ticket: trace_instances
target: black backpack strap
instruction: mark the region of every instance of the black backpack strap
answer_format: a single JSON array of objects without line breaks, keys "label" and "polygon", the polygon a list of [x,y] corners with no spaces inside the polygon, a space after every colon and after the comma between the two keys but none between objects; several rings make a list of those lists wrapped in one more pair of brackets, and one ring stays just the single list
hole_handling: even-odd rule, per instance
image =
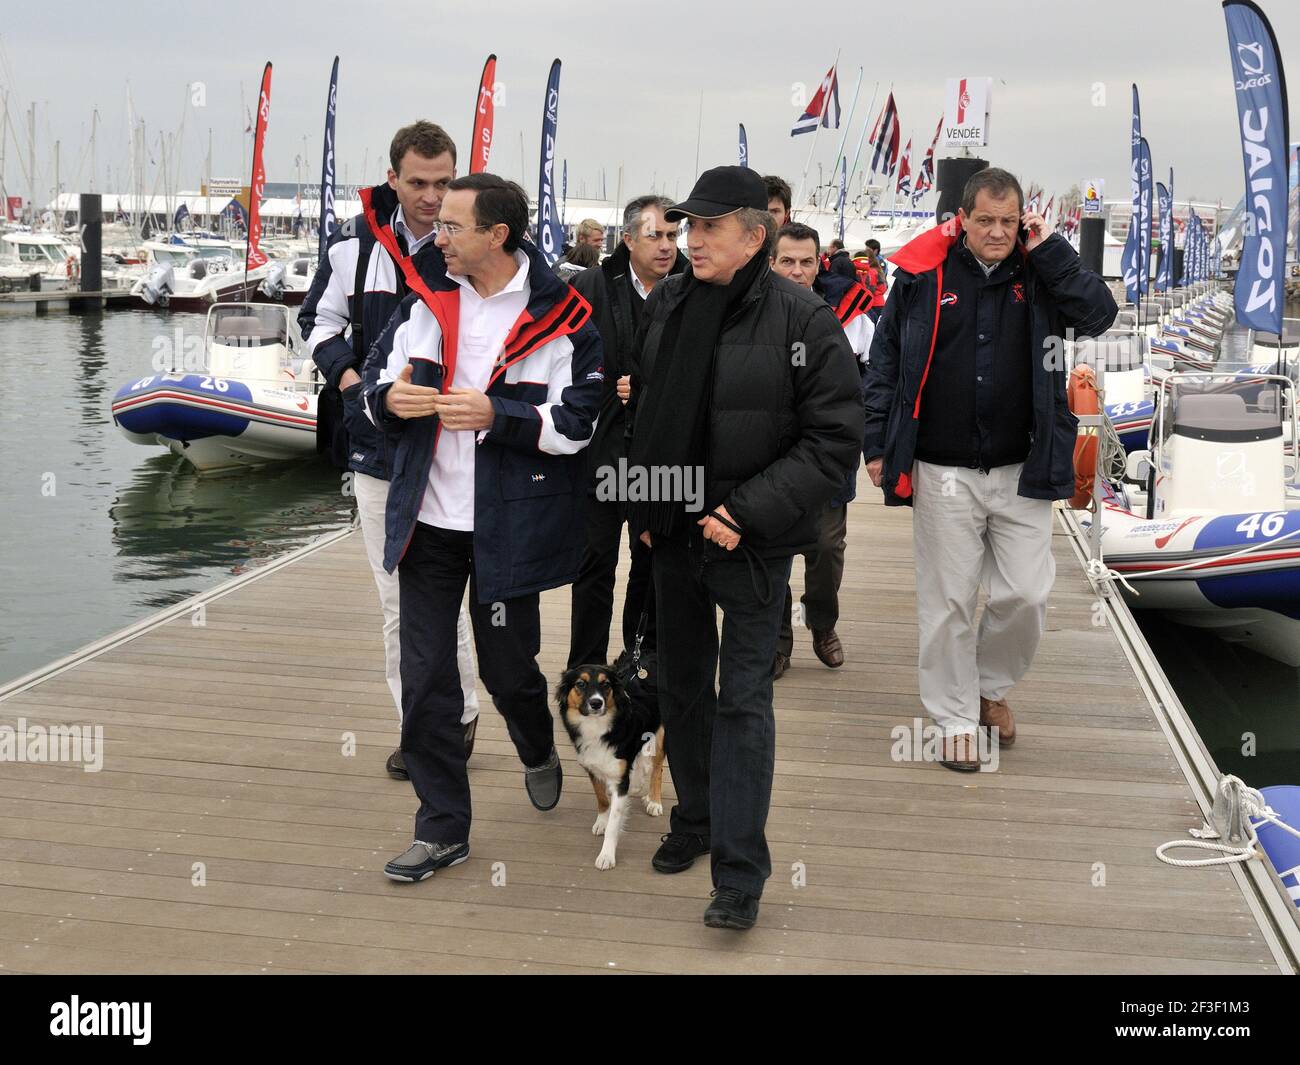
[{"label": "black backpack strap", "polygon": [[353,297],[351,313],[352,317],[351,340],[353,352],[359,368],[364,364],[367,348],[363,325],[364,320],[363,311],[366,279],[370,257],[374,247],[374,241],[368,242],[361,238],[352,291]]}]

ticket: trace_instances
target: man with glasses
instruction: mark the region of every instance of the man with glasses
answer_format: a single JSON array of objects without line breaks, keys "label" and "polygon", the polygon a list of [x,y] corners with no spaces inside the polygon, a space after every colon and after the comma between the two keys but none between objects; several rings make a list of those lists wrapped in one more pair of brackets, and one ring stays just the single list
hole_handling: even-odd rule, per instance
[{"label": "man with glasses", "polygon": [[580,452],[589,443],[603,385],[601,340],[584,299],[556,278],[526,234],[528,202],[520,186],[487,172],[451,180],[436,227],[446,272],[424,271],[381,335],[372,354],[383,369],[365,388],[366,414],[397,441],[386,521],[385,568],[397,571],[401,592],[403,751],[419,804],[412,847],[385,865],[385,876],[398,881],[419,881],[468,858],[471,818],[469,778],[459,743],[460,698],[455,659],[455,617],[467,583],[479,669],[523,765],[526,794],[537,810],[551,810],[559,802],[562,780],[545,678],[535,663],[541,640],[539,593],[574,580],[585,540],[585,480]]},{"label": "man with glasses", "polygon": [[[626,390],[635,356],[636,332],[642,324],[647,297],[663,279],[684,269],[687,261],[678,248],[679,224],[665,221],[664,212],[673,202],[665,197],[646,195],[633,200],[625,207],[622,238],[616,250],[600,265],[582,272],[572,284],[589,302],[602,339],[605,358],[605,383],[596,430],[585,456],[589,489],[586,550],[572,592],[571,629],[568,666],[607,662],[618,552],[625,518],[625,505],[599,491],[626,453],[624,405],[618,387]],[[631,560],[622,613],[623,647],[632,649],[641,612],[649,614],[643,649],[655,647],[654,614],[649,549],[633,537],[630,546]]]},{"label": "man with glasses", "polygon": [[[391,142],[388,181],[361,191],[363,213],[343,223],[331,237],[298,318],[308,353],[327,382],[318,403],[322,436],[336,462],[350,471],[362,536],[379,594],[383,618],[386,679],[401,721],[399,584],[383,567],[384,517],[392,459],[385,435],[377,431],[362,412],[362,376],[368,350],[408,291],[404,271],[407,258],[415,268],[441,270],[441,254],[434,242],[433,231],[448,184],[455,177],[456,147],[443,128],[422,120],[399,130]],[[465,759],[472,754],[479,712],[467,614],[463,609],[458,620],[457,656],[463,701],[462,724]],[[394,779],[408,779],[400,745],[387,759],[386,770]],[[327,412],[337,408],[339,415],[331,421]]]}]

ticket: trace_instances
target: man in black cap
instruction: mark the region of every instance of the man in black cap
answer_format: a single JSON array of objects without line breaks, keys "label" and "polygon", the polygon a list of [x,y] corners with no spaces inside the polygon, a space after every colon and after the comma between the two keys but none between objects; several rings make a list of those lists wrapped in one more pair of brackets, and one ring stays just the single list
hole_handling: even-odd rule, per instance
[{"label": "man in black cap", "polygon": [[[792,556],[816,544],[818,516],[856,465],[863,432],[863,412],[853,352],[831,308],[820,297],[772,273],[767,252],[774,228],[763,178],[747,168],[726,165],[703,173],[686,201],[664,212],[667,220],[687,220],[689,268],[660,282],[650,294],[631,383],[629,486],[638,470],[652,491],[628,495],[629,528],[651,547],[658,611],[673,622],[658,632],[659,698],[678,803],[652,865],[665,874],[685,870],[703,853],[710,852],[715,892],[703,918],[709,927],[748,928],[756,921],[760,894],[772,869],[765,834],[776,744],[771,670]],[[719,641],[716,609],[724,614]]]}]

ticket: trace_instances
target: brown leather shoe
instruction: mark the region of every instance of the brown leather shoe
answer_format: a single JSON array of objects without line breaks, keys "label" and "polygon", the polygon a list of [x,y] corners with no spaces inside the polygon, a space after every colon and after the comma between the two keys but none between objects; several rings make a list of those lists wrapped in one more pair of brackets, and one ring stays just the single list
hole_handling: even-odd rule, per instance
[{"label": "brown leather shoe", "polygon": [[981,696],[980,724],[984,726],[997,726],[999,747],[1009,747],[1015,743],[1016,731],[1014,719],[1006,700],[989,700]]},{"label": "brown leather shoe", "polygon": [[409,780],[409,775],[405,766],[403,756],[400,747],[393,751],[386,761],[386,769],[388,773],[392,778],[400,780]]},{"label": "brown leather shoe", "polygon": [[973,732],[944,737],[941,764],[950,769],[962,772],[979,772],[980,765],[977,755],[977,735]]},{"label": "brown leather shoe", "polygon": [[778,651],[775,655],[773,670],[773,680],[780,679],[788,669],[790,664],[790,656]]},{"label": "brown leather shoe", "polygon": [[820,661],[829,668],[838,668],[843,665],[845,660],[841,641],[833,628],[825,630],[812,630],[812,639],[814,652]]}]

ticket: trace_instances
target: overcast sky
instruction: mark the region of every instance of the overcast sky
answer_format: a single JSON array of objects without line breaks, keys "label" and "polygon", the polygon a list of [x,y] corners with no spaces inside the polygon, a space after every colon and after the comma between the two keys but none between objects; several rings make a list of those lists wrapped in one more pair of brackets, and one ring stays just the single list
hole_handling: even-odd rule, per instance
[{"label": "overcast sky", "polygon": [[[1218,1],[1078,0],[1044,9],[1020,0],[908,0],[904,3],[661,2],[648,4],[458,0],[436,3],[320,0],[310,5],[229,0],[218,5],[147,2],[115,7],[75,0],[60,5],[7,4],[1,34],[0,87],[9,91],[10,130],[4,176],[12,194],[28,194],[13,137],[26,157],[26,106],[37,103],[37,165],[42,201],[53,186],[53,141],[61,141],[61,179],[66,190],[88,185],[91,112],[98,108],[97,186],[123,185],[127,155],[126,86],[155,146],[157,133],[183,131],[179,188],[198,187],[211,128],[215,175],[247,179],[240,92],[253,110],[264,60],[275,62],[266,160],[270,181],[297,181],[296,157],[305,156],[304,180],[318,183],[325,96],[331,59],[341,54],[337,137],[340,181],[382,180],[388,141],[395,127],[420,116],[443,124],[466,153],[478,80],[486,53],[496,51],[504,102],[498,107],[491,169],[536,190],[541,109],[550,60],[563,59],[557,155],[568,160],[570,196],[595,195],[603,166],[612,199],[622,164],[624,200],[649,189],[685,196],[695,175],[700,94],[704,110],[698,150],[700,168],[736,161],[737,122],[747,126],[752,166],[798,183],[812,138],[788,135],[800,108],[790,103],[795,82],[815,86],[840,50],[840,100],[846,120],[859,65],[866,69],[848,144],[855,145],[875,83],[880,82],[877,110],[893,83],[905,139],[927,144],[940,114],[945,77],[982,74],[993,77],[990,160],[1055,192],[1094,176],[1105,179],[1107,198],[1128,197],[1129,82],[1137,81],[1157,177],[1174,165],[1177,196],[1236,203],[1244,187],[1225,25]],[[1262,0],[1292,71],[1292,105],[1300,76],[1300,4]],[[830,171],[841,131],[822,131],[815,157]],[[207,106],[191,107],[191,83],[203,83]],[[1093,106],[1098,83],[1106,105]]]}]

